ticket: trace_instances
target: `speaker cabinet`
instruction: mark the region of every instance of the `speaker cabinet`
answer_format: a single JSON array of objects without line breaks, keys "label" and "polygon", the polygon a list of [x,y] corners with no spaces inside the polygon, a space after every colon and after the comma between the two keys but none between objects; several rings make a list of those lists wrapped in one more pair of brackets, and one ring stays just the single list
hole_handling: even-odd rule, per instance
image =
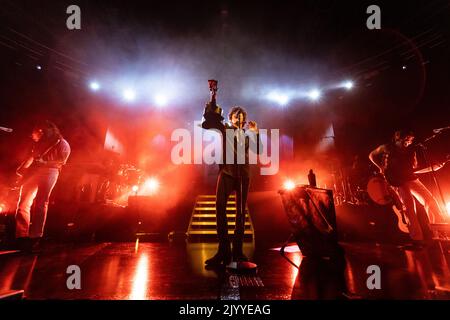
[{"label": "speaker cabinet", "polygon": [[291,190],[280,190],[283,206],[292,230],[293,239],[296,241],[304,256],[315,257],[325,256],[332,257],[341,256],[343,252],[338,243],[335,208],[333,200],[333,195],[331,190],[310,187],[308,186],[298,186]]}]

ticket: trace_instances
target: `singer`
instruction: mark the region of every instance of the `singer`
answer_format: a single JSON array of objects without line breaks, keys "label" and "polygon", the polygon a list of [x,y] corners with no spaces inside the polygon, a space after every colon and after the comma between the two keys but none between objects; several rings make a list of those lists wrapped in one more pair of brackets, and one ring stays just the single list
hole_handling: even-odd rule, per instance
[{"label": "singer", "polygon": [[[218,252],[211,258],[205,261],[206,266],[218,266],[222,264],[228,264],[232,260],[237,262],[249,260],[242,251],[245,226],[245,210],[250,181],[250,176],[249,153],[250,145],[255,146],[257,150],[251,150],[260,155],[258,127],[256,122],[252,121],[248,121],[248,129],[256,138],[258,143],[254,144],[249,144],[249,135],[245,134],[245,125],[247,122],[247,113],[244,108],[237,106],[232,107],[228,115],[229,123],[223,123],[222,110],[216,103],[217,81],[210,79],[211,100],[206,106],[203,116],[202,128],[207,129],[216,129],[221,133],[223,144],[223,160],[220,165],[216,191],[216,208],[217,230],[219,243]],[[236,221],[234,233],[232,250],[228,234],[226,210],[227,201],[230,195],[234,190],[236,193]],[[239,150],[245,150],[245,161],[243,164],[238,160],[239,156]],[[230,136],[229,131],[237,133]],[[234,161],[227,161],[231,158]]]}]

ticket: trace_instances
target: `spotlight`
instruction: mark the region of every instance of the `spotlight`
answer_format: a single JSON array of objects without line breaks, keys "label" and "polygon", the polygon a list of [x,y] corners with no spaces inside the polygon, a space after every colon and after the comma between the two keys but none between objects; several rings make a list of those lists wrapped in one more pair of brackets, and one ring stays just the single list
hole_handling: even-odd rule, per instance
[{"label": "spotlight", "polygon": [[294,189],[296,185],[295,185],[294,181],[293,181],[289,179],[284,182],[283,187],[286,190],[292,190]]},{"label": "spotlight", "polygon": [[136,94],[134,90],[130,89],[126,89],[125,91],[124,89],[123,96],[125,100],[130,102],[135,100],[136,96]]},{"label": "spotlight", "polygon": [[282,106],[286,105],[289,101],[289,97],[287,95],[279,93],[280,92],[271,92],[267,95],[267,99],[271,101],[273,101],[277,103],[281,106]]},{"label": "spotlight", "polygon": [[133,185],[132,187],[132,191],[135,193],[137,193],[139,189],[139,186],[137,185]]},{"label": "spotlight", "polygon": [[153,194],[157,192],[159,188],[159,182],[156,178],[152,177],[153,178],[149,178],[145,181],[144,188],[145,186],[145,191],[151,194]]},{"label": "spotlight", "polygon": [[450,202],[448,202],[446,203],[446,207],[447,215],[449,215],[450,217]]},{"label": "spotlight", "polygon": [[154,97],[154,100],[157,106],[163,107],[163,106],[167,105],[168,101],[168,98],[166,96],[159,94]]},{"label": "spotlight", "polygon": [[402,67],[402,70],[406,70],[407,68],[406,64],[405,66],[404,64]]},{"label": "spotlight", "polygon": [[312,90],[308,93],[308,97],[313,101],[317,101],[321,97],[321,93],[318,89],[314,89]]},{"label": "spotlight", "polygon": [[94,81],[93,81],[91,82],[90,82],[89,86],[91,90],[96,91],[100,89],[100,84],[98,82]]},{"label": "spotlight", "polygon": [[41,65],[37,65],[36,68],[38,70],[42,70],[42,69]]},{"label": "spotlight", "polygon": [[343,83],[343,87],[348,90],[351,90],[352,89],[354,85],[352,81],[346,81]]}]

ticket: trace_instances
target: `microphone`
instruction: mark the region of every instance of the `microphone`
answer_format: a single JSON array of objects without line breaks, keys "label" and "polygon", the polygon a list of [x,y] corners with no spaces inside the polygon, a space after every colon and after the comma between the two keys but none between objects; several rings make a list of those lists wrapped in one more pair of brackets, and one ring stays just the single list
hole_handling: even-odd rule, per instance
[{"label": "microphone", "polygon": [[9,133],[13,132],[13,129],[12,128],[2,127],[0,125],[0,131],[8,132]]},{"label": "microphone", "polygon": [[242,111],[238,111],[236,115],[238,118],[238,125],[240,130],[243,126],[244,126],[246,122],[245,120],[241,122],[241,114],[243,114],[243,112]]},{"label": "microphone", "polygon": [[442,132],[443,131],[450,129],[450,126],[445,127],[436,129],[433,129],[433,133],[437,134]]}]

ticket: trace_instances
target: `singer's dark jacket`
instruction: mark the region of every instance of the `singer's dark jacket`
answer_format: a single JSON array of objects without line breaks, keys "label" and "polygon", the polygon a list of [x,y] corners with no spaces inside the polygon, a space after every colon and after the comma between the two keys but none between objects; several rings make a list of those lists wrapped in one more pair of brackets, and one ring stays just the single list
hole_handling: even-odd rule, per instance
[{"label": "singer's dark jacket", "polygon": [[[253,151],[257,155],[262,154],[262,145],[260,142],[260,135],[255,133],[255,143],[250,144],[250,137],[247,131],[245,135],[245,164],[237,164],[237,143],[238,143],[236,135],[232,138],[227,136],[226,131],[227,129],[236,130],[236,128],[227,123],[223,123],[223,116],[212,110],[216,110],[218,109],[213,107],[208,103],[207,104],[203,116],[202,128],[207,129],[216,129],[222,134],[222,146],[223,150],[222,155],[222,161],[219,167],[220,172],[224,173],[233,177],[238,177],[240,175],[244,177],[250,177],[249,150]],[[232,150],[234,159],[233,163],[226,163],[226,155],[227,145],[229,150]]]}]

